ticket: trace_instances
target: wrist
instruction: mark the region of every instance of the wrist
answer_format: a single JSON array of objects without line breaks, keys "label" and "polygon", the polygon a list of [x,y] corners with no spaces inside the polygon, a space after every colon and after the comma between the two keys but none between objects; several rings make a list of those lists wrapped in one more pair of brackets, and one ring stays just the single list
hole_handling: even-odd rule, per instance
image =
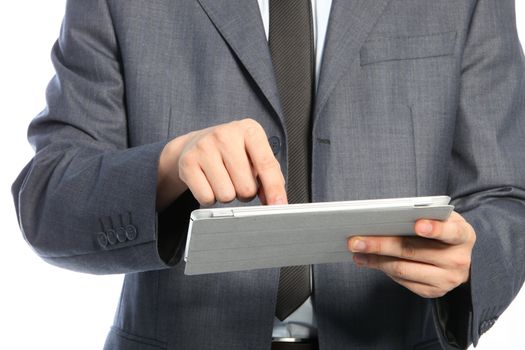
[{"label": "wrist", "polygon": [[187,189],[186,185],[179,177],[179,170],[178,161],[184,145],[185,134],[172,140],[166,144],[161,152],[159,159],[157,178],[156,199],[156,207],[157,211],[161,211],[167,207]]}]

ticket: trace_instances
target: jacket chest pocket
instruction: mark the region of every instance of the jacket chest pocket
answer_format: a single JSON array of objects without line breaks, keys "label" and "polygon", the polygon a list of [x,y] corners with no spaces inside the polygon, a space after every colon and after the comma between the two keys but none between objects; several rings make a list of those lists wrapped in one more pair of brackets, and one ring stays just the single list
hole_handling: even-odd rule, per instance
[{"label": "jacket chest pocket", "polygon": [[457,33],[453,31],[448,32],[426,35],[398,37],[374,37],[365,42],[360,52],[360,65],[363,66],[383,62],[426,58],[446,56],[451,56],[454,52]]}]

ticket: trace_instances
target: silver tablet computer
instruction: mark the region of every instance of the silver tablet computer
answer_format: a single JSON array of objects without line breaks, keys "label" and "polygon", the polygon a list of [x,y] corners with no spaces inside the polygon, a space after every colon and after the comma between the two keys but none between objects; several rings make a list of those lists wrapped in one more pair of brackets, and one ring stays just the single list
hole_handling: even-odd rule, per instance
[{"label": "silver tablet computer", "polygon": [[191,215],[184,257],[186,263],[185,274],[189,275],[247,270],[251,269],[351,261],[352,257],[347,248],[347,238],[356,235],[414,235],[413,228],[415,221],[422,218],[440,220],[446,220],[453,209],[448,196],[435,196],[433,197],[421,197],[299,204],[268,206],[256,206],[204,209],[194,210]]}]

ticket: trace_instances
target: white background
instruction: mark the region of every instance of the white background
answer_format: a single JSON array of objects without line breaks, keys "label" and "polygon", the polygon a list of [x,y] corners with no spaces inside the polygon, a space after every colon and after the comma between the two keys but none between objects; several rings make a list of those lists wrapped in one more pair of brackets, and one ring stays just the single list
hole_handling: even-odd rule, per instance
[{"label": "white background", "polygon": [[[1,1],[0,9],[0,117],[3,121],[0,133],[0,155],[3,168],[0,172],[0,221],[3,228],[0,234],[0,349],[18,349],[89,350],[102,348],[105,337],[111,324],[118,299],[122,280],[122,276],[94,276],[75,273],[50,266],[38,258],[25,243],[19,231],[9,189],[13,180],[32,155],[32,150],[26,141],[26,130],[28,122],[45,106],[44,93],[47,83],[53,72],[49,58],[50,49],[57,36],[64,9],[65,0],[44,1],[27,0],[23,1]],[[501,349],[511,350],[525,349],[525,338],[523,334],[525,322],[525,288],[492,329],[482,337],[478,349],[484,350]],[[519,0],[517,5],[519,33],[525,41],[525,2]]]}]

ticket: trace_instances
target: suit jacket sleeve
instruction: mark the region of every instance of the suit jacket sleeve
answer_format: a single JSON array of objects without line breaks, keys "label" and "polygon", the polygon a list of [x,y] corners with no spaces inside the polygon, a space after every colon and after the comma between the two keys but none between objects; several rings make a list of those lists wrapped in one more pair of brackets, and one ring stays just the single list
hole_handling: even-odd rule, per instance
[{"label": "suit jacket sleeve", "polygon": [[472,258],[470,283],[457,289],[435,303],[437,320],[445,331],[441,334],[442,342],[451,348],[465,348],[471,343],[477,344],[480,335],[489,329],[518,293],[525,278],[525,66],[523,55],[516,31],[514,0],[479,0],[473,9],[473,13],[463,55],[461,88],[452,161],[450,168],[450,191],[456,208],[475,229],[477,236]]},{"label": "suit jacket sleeve", "polygon": [[163,227],[167,233],[171,226],[169,222],[187,220],[186,213],[168,210],[164,219],[157,214],[155,208],[158,157],[167,141],[129,147],[124,88],[120,55],[107,4],[102,0],[69,0],[67,4],[66,13],[60,36],[52,51],[52,60],[57,74],[49,84],[46,95],[48,107],[30,124],[28,136],[37,153],[13,184],[13,191],[19,222],[25,238],[38,254],[49,263],[73,270],[92,273],[125,273],[163,268],[175,262],[184,236],[172,231],[162,239],[166,242],[159,243],[159,227]]}]

